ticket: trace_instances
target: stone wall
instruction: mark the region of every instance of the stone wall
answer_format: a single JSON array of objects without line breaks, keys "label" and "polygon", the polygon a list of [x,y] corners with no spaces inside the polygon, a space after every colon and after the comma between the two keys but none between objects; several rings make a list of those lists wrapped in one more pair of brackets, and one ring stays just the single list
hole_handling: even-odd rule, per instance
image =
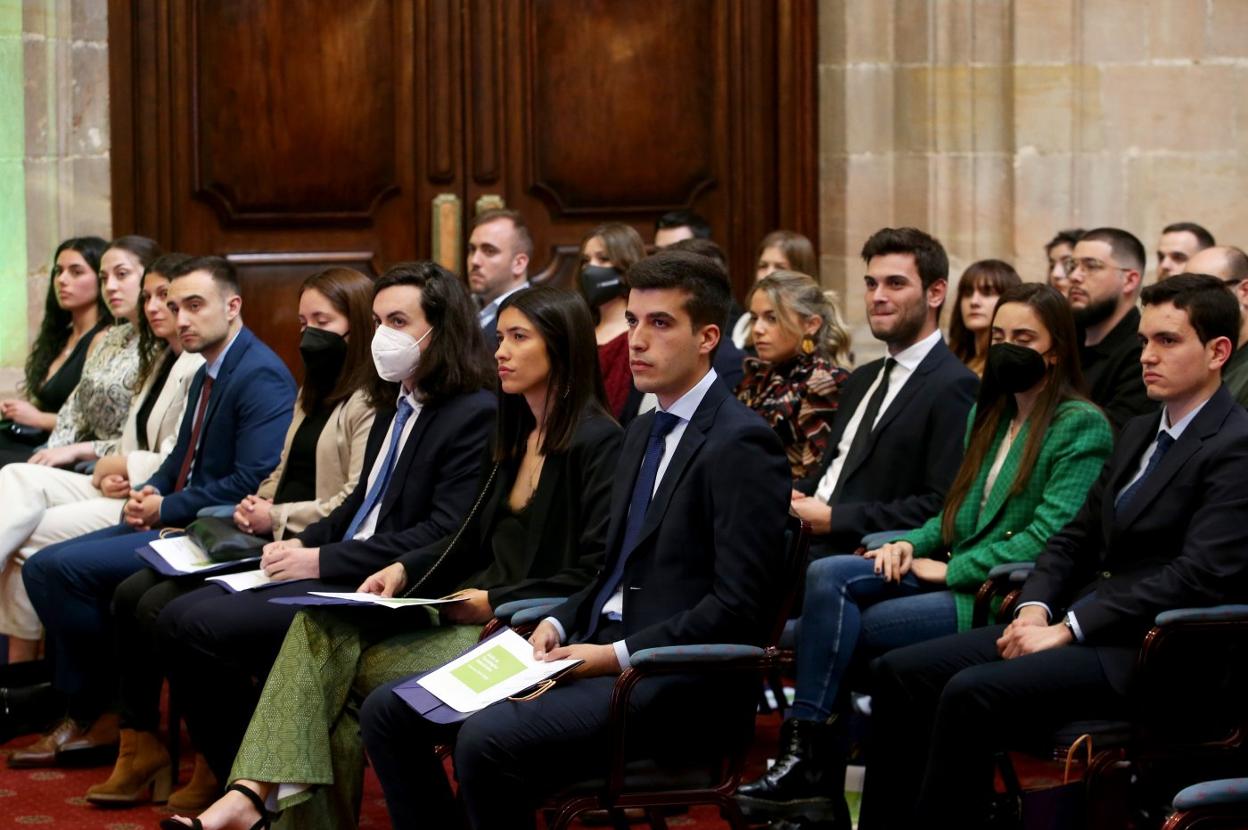
[{"label": "stone wall", "polygon": [[[93,234],[108,238],[111,234],[109,146],[107,8],[106,0],[27,0],[21,3],[21,103],[24,126],[24,151],[20,173],[24,178],[25,286],[1,285],[5,299],[19,297],[26,310],[27,338],[33,337],[42,315],[52,255],[58,243],[66,237]],[[16,350],[6,349],[0,376],[0,389],[12,389],[25,356],[25,345]],[[17,0],[0,0],[12,8]],[[12,217],[20,224],[23,215]]]},{"label": "stone wall", "polygon": [[914,224],[939,236],[949,251],[955,275],[973,260],[995,256],[1013,262],[1025,279],[1041,280],[1045,273],[1043,245],[1058,228],[1118,225],[1138,235],[1152,253],[1163,225],[1186,219],[1206,225],[1219,240],[1248,247],[1248,52],[1248,0],[820,0],[821,271],[825,283],[848,293],[847,311],[855,323],[864,320],[858,251],[869,233],[884,225]]}]

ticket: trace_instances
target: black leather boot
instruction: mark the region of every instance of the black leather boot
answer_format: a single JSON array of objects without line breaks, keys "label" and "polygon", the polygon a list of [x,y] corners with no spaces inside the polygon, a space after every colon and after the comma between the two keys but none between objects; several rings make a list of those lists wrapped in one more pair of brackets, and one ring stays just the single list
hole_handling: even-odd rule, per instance
[{"label": "black leather boot", "polygon": [[737,802],[747,817],[753,820],[804,819],[814,822],[821,828],[850,830],[851,823],[843,792],[845,771],[844,742],[838,739],[839,725],[836,718],[830,723],[792,718],[782,724],[780,736],[780,755],[770,769],[760,777],[741,786],[736,793]]}]

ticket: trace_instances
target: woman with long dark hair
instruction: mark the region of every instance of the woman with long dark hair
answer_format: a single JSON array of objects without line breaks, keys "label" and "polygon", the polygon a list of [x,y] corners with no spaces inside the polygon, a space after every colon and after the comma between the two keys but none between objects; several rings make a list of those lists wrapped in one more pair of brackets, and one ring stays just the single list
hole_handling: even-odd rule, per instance
[{"label": "woman with long dark hair", "polygon": [[949,348],[966,366],[978,375],[982,376],[990,342],[990,328],[995,307],[1003,292],[1023,282],[1014,268],[1002,260],[990,259],[972,263],[963,273],[959,281],[949,329]]},{"label": "woman with long dark hair", "polygon": [[93,236],[70,238],[60,244],[55,252],[45,303],[44,317],[25,367],[22,389],[27,397],[0,400],[0,464],[27,460],[56,427],[56,415],[79,381],[88,350],[95,337],[112,324],[112,318],[99,283],[100,258],[107,246],[107,241]]},{"label": "woman with long dark hair", "polygon": [[839,794],[844,780],[846,686],[842,683],[851,664],[894,648],[969,629],[975,593],[991,568],[1007,562],[1032,561],[1042,552],[1049,538],[1073,518],[1112,449],[1113,435],[1105,416],[1083,397],[1077,338],[1069,306],[1057,291],[1047,285],[1025,284],[1006,290],[997,305],[983,382],[967,428],[965,454],[941,513],[916,530],[863,555],[832,556],[813,562],[808,570],[798,647],[797,693],[793,711],[782,727],[781,757],[768,772],[739,789],[738,800],[753,818],[800,816],[826,821],[847,821],[847,807]]},{"label": "woman with long dark hair", "polygon": [[[389,596],[404,592],[428,597],[457,588],[464,601],[441,607],[435,621],[419,612],[399,618],[388,610],[312,611],[301,613],[291,626],[229,775],[235,789],[199,817],[206,829],[252,825],[257,814],[250,795],[268,798],[284,783],[278,802],[294,827],[355,826],[363,759],[354,706],[349,705],[382,684],[439,664],[473,643],[499,603],[527,597],[569,594],[588,583],[603,561],[610,486],[622,432],[606,412],[589,311],[577,295],[548,287],[538,287],[507,297],[499,313],[497,361],[500,381],[497,424],[491,446],[485,449],[475,504],[456,532],[425,548],[416,550],[366,580],[360,590]],[[442,801],[430,798],[428,826],[445,827]]]},{"label": "woman with long dark hair", "polygon": [[[234,507],[232,521],[244,532],[279,540],[299,532],[329,514],[355,490],[363,467],[365,448],[377,405],[384,405],[392,393],[373,371],[371,348],[373,283],[366,275],[349,268],[329,268],[305,279],[300,294],[297,317],[302,331],[300,350],[306,372],[278,465],[254,493]],[[155,647],[151,628],[161,609],[175,598],[200,587],[193,581],[164,578],[151,569],[143,569],[119,584],[113,599],[117,667],[121,678],[120,737],[122,751],[108,780],[89,788],[86,797],[89,802],[113,805],[138,802],[167,791],[165,782],[172,774],[169,758],[158,735],[159,697],[163,676],[151,657]],[[191,783],[170,798],[177,809],[199,809],[214,798],[217,786],[202,758],[198,760]]]}]

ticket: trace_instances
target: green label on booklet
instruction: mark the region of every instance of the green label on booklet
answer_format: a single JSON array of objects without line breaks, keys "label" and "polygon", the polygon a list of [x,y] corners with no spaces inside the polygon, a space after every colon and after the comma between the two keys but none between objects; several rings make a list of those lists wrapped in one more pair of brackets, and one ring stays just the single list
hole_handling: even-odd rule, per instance
[{"label": "green label on booklet", "polygon": [[472,660],[452,670],[451,674],[475,693],[481,693],[495,685],[524,671],[525,665],[500,644],[484,652]]}]

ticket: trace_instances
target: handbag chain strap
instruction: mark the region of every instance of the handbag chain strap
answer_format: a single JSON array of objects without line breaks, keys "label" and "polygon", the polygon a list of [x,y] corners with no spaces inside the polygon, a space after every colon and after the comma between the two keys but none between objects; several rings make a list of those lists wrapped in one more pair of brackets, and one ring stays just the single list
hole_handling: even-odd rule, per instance
[{"label": "handbag chain strap", "polygon": [[500,462],[495,462],[485,486],[479,494],[476,501],[463,522],[450,542],[436,561],[424,574],[418,581],[401,594],[401,597],[409,597],[413,592],[424,584],[442,563],[450,552],[455,546],[463,533],[468,526],[479,509],[490,489],[500,466]]}]

